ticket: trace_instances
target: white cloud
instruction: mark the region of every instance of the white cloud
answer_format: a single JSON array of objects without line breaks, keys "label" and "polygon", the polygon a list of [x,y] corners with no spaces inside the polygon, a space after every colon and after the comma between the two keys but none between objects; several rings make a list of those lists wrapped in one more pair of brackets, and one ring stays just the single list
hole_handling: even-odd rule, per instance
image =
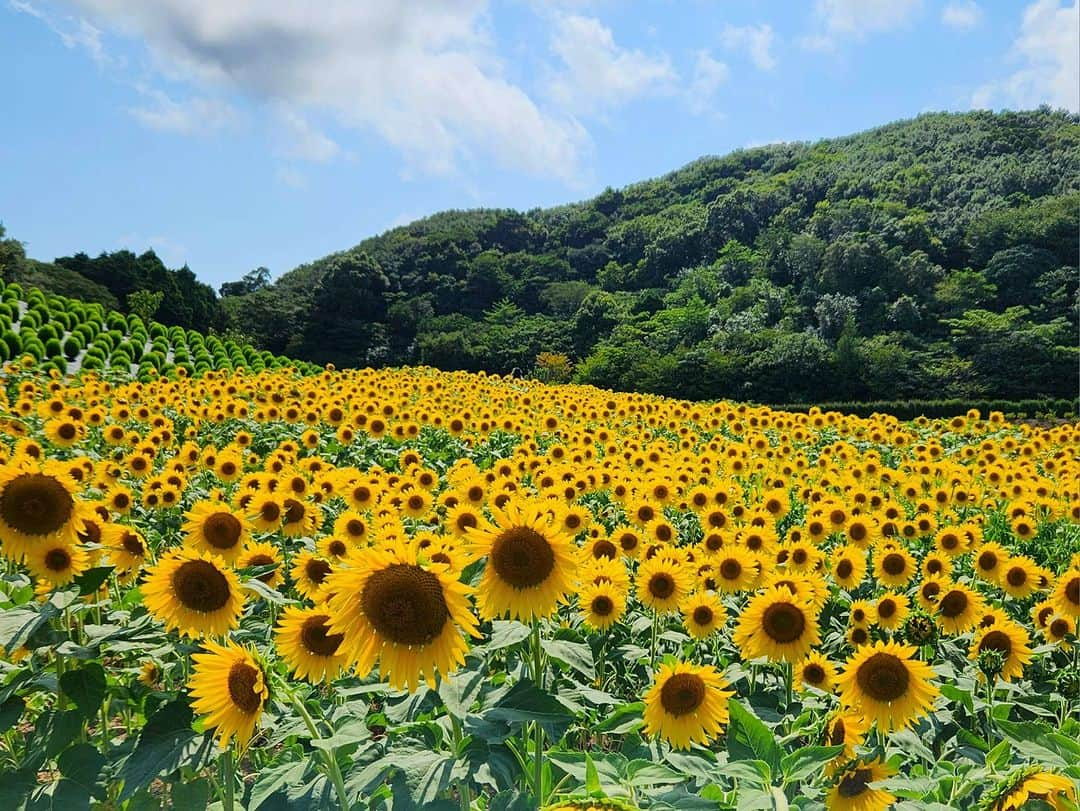
[{"label": "white cloud", "polygon": [[720,41],[724,47],[733,50],[743,50],[747,52],[754,65],[761,70],[770,70],[776,66],[776,60],[771,51],[773,40],[773,29],[768,23],[755,26],[736,26],[726,25],[720,34]]},{"label": "white cloud", "polygon": [[276,177],[279,182],[291,188],[298,189],[303,189],[307,187],[307,180],[306,176],[294,167],[282,165],[277,168],[276,173]]},{"label": "white cloud", "polygon": [[942,9],[941,18],[942,23],[949,27],[961,30],[967,30],[977,26],[983,12],[974,0],[958,0],[947,5]]},{"label": "white cloud", "polygon": [[715,59],[707,50],[697,52],[693,77],[687,92],[687,101],[692,112],[696,114],[703,114],[711,109],[711,103],[716,92],[720,85],[728,80],[730,72],[728,66],[724,63]]},{"label": "white cloud", "polygon": [[801,37],[799,42],[802,47],[809,50],[826,51],[833,50],[841,39],[859,40],[871,34],[886,32],[904,26],[922,7],[922,0],[816,0],[815,13],[822,31]]},{"label": "white cloud", "polygon": [[129,108],[129,112],[139,123],[151,129],[185,135],[204,135],[236,125],[239,115],[225,102],[218,99],[203,97],[195,97],[179,102],[160,90],[140,84],[135,89],[150,102],[150,106]]},{"label": "white cloud", "polygon": [[30,15],[44,22],[61,40],[67,48],[83,48],[98,65],[108,64],[109,60],[101,42],[101,31],[86,20],[69,15],[57,16],[26,0],[9,0],[9,4],[15,11]]},{"label": "white cloud", "polygon": [[983,85],[973,95],[972,106],[978,108],[1004,107],[1029,108],[1044,104],[1076,112],[1080,111],[1080,0],[1064,6],[1057,0],[1039,0],[1025,8],[1019,36],[1012,45],[1011,56],[1020,63],[1020,68],[1007,77]]},{"label": "white cloud", "polygon": [[612,31],[595,18],[561,14],[555,17],[551,47],[565,67],[550,83],[550,93],[561,107],[576,114],[597,114],[641,96],[657,92],[670,92],[677,77],[667,55],[651,56],[639,50],[625,49],[616,44]]},{"label": "white cloud", "polygon": [[[492,160],[504,166],[574,182],[579,176],[580,155],[589,143],[585,130],[569,116],[542,109],[523,89],[506,79],[488,30],[487,0],[397,0],[393,3],[326,0],[316,6],[287,0],[71,0],[98,25],[144,40],[157,68],[170,77],[195,83],[201,94],[236,93],[302,117],[330,115],[341,127],[373,131],[403,153],[408,167],[430,172],[453,172],[461,160]],[[314,152],[324,154],[331,149],[325,142]]]},{"label": "white cloud", "polygon": [[284,152],[290,157],[315,162],[329,162],[340,154],[340,147],[335,141],[313,127],[304,117],[292,110],[282,110],[281,118],[290,141]]}]

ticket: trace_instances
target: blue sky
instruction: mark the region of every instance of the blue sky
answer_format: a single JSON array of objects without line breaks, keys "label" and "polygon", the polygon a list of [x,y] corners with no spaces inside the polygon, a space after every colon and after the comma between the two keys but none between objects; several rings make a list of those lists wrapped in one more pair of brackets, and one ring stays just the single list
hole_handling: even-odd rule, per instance
[{"label": "blue sky", "polygon": [[809,140],[851,133],[925,111],[1078,106],[1080,0],[776,0],[534,0],[323,0],[319,3],[272,0],[0,0],[0,71],[7,77],[0,151],[0,220],[35,258],[151,246],[173,267],[185,263],[215,287],[262,264],[279,273],[399,224],[446,208],[549,206],[661,174],[698,157],[780,140]]}]

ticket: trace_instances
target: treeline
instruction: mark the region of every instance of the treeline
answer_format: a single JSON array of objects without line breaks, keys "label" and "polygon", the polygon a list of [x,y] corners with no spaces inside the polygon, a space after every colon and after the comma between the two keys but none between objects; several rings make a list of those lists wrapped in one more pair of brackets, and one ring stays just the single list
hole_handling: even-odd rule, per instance
[{"label": "treeline", "polygon": [[949,418],[963,415],[973,409],[979,412],[982,419],[987,419],[992,412],[999,412],[1009,418],[1027,418],[1031,419],[1045,417],[1057,418],[1074,417],[1080,412],[1080,400],[1060,398],[1055,399],[995,400],[970,400],[956,399],[920,401],[850,401],[782,404],[774,406],[775,410],[807,413],[813,409],[823,412],[834,412],[864,417],[877,413],[888,414],[902,420],[914,419],[921,416],[933,419]]},{"label": "treeline", "polygon": [[[769,403],[880,400],[1074,398],[1080,388],[1080,351],[1077,347],[1080,196],[1080,118],[1042,108],[1030,112],[930,114],[842,139],[762,147],[699,160],[667,176],[604,193],[583,203],[534,211],[485,210],[444,212],[364,241],[356,247],[298,267],[271,283],[264,267],[224,286],[208,320],[276,353],[343,366],[425,363],[441,368],[533,375],[690,398],[731,398]],[[55,265],[99,285],[123,304],[124,286],[111,278],[136,279],[145,257],[64,257]],[[173,279],[184,291],[178,319],[210,303],[180,272]],[[158,287],[165,276],[146,272]]]}]

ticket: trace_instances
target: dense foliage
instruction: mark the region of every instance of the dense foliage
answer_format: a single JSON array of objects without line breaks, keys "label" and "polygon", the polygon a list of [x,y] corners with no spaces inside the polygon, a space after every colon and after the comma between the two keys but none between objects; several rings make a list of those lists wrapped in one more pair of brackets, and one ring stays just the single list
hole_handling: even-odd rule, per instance
[{"label": "dense foliage", "polygon": [[724,402],[708,404],[432,369],[218,372],[139,382],[120,369],[61,378],[48,366],[7,365],[0,396],[0,793],[13,811],[51,809],[515,811],[723,811],[796,808],[811,811],[1075,809],[1080,777],[1080,460],[1080,424],[1013,425],[999,411],[940,420],[791,413]]},{"label": "dense foliage", "polygon": [[1041,110],[1021,113],[932,114],[846,138],[810,144],[781,144],[702,159],[662,178],[606,192],[584,203],[525,213],[497,210],[447,212],[404,226],[297,269],[249,293],[222,300],[231,324],[273,351],[349,366],[421,362],[447,369],[532,373],[539,352],[563,353],[576,363],[576,379],[607,387],[700,398],[743,397],[769,402],[900,398],[1074,396],[1077,391],[1077,225],[1080,214],[1080,125],[1074,116]]}]

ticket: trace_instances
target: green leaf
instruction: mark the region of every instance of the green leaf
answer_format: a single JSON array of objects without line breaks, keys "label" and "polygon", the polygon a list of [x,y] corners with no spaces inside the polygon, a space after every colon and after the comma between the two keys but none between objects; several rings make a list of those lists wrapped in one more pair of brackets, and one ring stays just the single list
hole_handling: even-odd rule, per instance
[{"label": "green leaf", "polygon": [[15,724],[21,716],[25,708],[25,700],[19,696],[12,696],[0,705],[0,732],[4,732]]},{"label": "green leaf", "polygon": [[595,669],[591,647],[584,643],[578,643],[565,640],[554,639],[544,643],[544,650],[551,658],[563,663],[587,678],[591,680],[595,678]]},{"label": "green leaf", "polygon": [[635,786],[666,785],[684,783],[686,779],[684,775],[679,773],[663,764],[641,759],[635,759],[628,764],[627,769],[630,785]]},{"label": "green leaf", "polygon": [[69,746],[71,742],[79,736],[83,726],[83,716],[81,712],[75,709],[57,713],[49,718],[43,726],[47,740],[43,751],[47,757],[54,757]]},{"label": "green leaf", "polygon": [[761,760],[744,760],[732,761],[717,768],[718,773],[731,778],[741,783],[748,783],[752,785],[761,787],[770,786],[772,779],[772,774],[769,764]]},{"label": "green leaf", "polygon": [[595,764],[587,751],[585,754],[585,788],[587,793],[592,796],[599,796],[603,794],[598,773]]},{"label": "green leaf", "polygon": [[79,668],[67,671],[61,675],[59,682],[61,691],[71,698],[86,718],[92,718],[98,711],[106,695],[106,676],[103,666],[96,662],[90,662]]},{"label": "green leaf", "polygon": [[73,583],[79,587],[79,596],[87,596],[93,594],[98,591],[103,583],[106,582],[114,568],[111,566],[103,566],[88,569],[78,576],[74,578]]},{"label": "green leaf", "polygon": [[312,746],[324,750],[329,751],[361,742],[371,738],[371,732],[367,725],[366,718],[349,718],[329,737],[313,739],[310,742]]},{"label": "green leaf", "polygon": [[729,755],[732,760],[759,760],[765,762],[773,775],[780,773],[783,752],[774,735],[759,718],[732,697],[729,701],[730,719],[727,738]]},{"label": "green leaf", "polygon": [[170,783],[172,804],[173,808],[196,811],[206,808],[209,802],[211,788],[207,780],[201,779],[189,782],[177,781]]},{"label": "green leaf", "polygon": [[541,691],[530,681],[522,681],[515,684],[505,696],[491,709],[483,714],[490,719],[521,723],[530,721],[557,722],[570,720],[573,716],[569,709],[551,694]]},{"label": "green leaf", "polygon": [[619,705],[597,725],[593,729],[596,733],[622,734],[638,728],[643,724],[643,713],[646,706],[642,701]]},{"label": "green leaf", "polygon": [[787,781],[792,782],[801,781],[812,775],[819,773],[827,763],[836,757],[843,751],[844,747],[840,746],[813,746],[803,747],[784,756],[781,762],[781,771]]},{"label": "green leaf", "polygon": [[487,673],[479,669],[460,670],[441,680],[438,688],[438,692],[449,714],[460,720],[464,718],[480,693],[488,677]]},{"label": "green leaf", "polygon": [[1075,765],[1080,761],[1080,742],[1061,734],[1053,732],[1047,724],[1011,722],[999,720],[996,723],[1006,737],[1012,741],[1017,751],[1042,763],[1063,768]]},{"label": "green leaf", "polygon": [[455,763],[455,757],[447,755],[431,764],[419,782],[413,795],[413,800],[422,807],[426,807],[435,801],[438,796],[450,786]]},{"label": "green leaf", "polygon": [[88,743],[79,743],[65,750],[58,758],[58,766],[61,773],[64,777],[83,787],[90,793],[101,799],[105,798],[104,792],[99,789],[97,785],[99,776],[107,761],[106,757],[97,751],[95,747]]},{"label": "green leaf", "polygon": [[268,601],[277,605],[292,605],[297,603],[297,601],[286,597],[282,594],[256,578],[252,578],[244,581],[243,586],[246,589],[254,592]]},{"label": "green leaf", "polygon": [[0,644],[4,645],[6,653],[9,654],[29,640],[37,630],[62,613],[52,601],[42,604],[39,610],[25,607],[21,607],[0,612]]},{"label": "green leaf", "polygon": [[517,621],[509,621],[495,620],[492,624],[491,640],[485,645],[486,651],[496,651],[516,644],[527,638],[531,632],[531,627]]},{"label": "green leaf", "polygon": [[260,770],[251,791],[249,802],[249,811],[256,811],[271,797],[287,786],[295,786],[302,782],[308,767],[308,760],[297,762],[289,762]]},{"label": "green leaf", "polygon": [[183,765],[197,771],[213,760],[217,753],[217,748],[210,734],[198,734],[191,727],[193,718],[191,709],[185,701],[179,700],[165,705],[150,717],[140,734],[134,750],[122,766],[119,776],[125,783],[119,797],[121,801],[129,798],[139,790],[147,786],[160,775],[173,772]]},{"label": "green leaf", "polygon": [[493,797],[490,806],[490,811],[534,811],[535,805],[530,795],[521,792],[516,790],[508,790],[499,793]]}]

